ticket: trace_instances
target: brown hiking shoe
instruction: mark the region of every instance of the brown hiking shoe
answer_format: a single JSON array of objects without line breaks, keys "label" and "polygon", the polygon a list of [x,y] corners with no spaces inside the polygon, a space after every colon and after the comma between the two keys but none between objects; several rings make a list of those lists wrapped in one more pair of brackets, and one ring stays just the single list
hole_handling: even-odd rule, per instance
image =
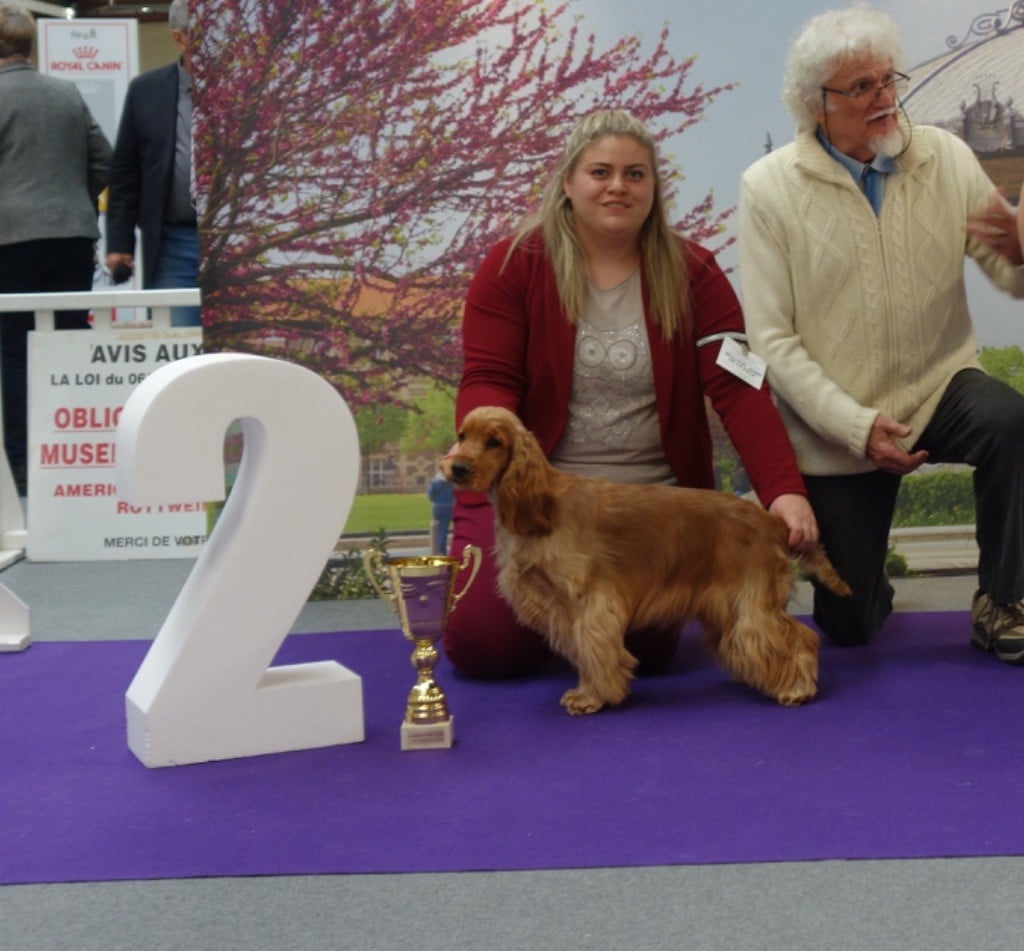
[{"label": "brown hiking shoe", "polygon": [[993,652],[999,660],[1012,665],[1024,665],[1024,606],[1019,602],[1008,605],[995,604],[985,592],[977,591],[974,596],[971,609],[973,627],[971,638],[972,646],[980,650]]}]

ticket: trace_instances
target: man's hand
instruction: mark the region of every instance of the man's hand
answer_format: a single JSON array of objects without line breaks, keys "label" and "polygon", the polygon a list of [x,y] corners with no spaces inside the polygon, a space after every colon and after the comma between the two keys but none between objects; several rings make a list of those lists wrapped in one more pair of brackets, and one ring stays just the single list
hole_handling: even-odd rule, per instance
[{"label": "man's hand", "polygon": [[1017,219],[1018,239],[1023,248],[1024,246],[1024,184],[1022,184],[1021,191],[1018,202]]},{"label": "man's hand", "polygon": [[879,469],[893,474],[904,475],[916,469],[928,459],[928,452],[922,450],[909,455],[896,440],[908,437],[912,431],[910,427],[880,413],[874,422],[868,439],[866,453],[868,459]]},{"label": "man's hand", "polygon": [[804,496],[795,494],[785,494],[777,497],[771,504],[767,510],[784,521],[789,530],[788,544],[791,550],[802,553],[812,550],[818,543],[820,539],[818,526],[810,504]]},{"label": "man's hand", "polygon": [[129,279],[134,271],[134,257],[130,254],[113,252],[107,254],[105,259],[106,269],[111,276],[115,283],[123,283]]},{"label": "man's hand", "polygon": [[993,191],[988,205],[984,211],[970,216],[967,222],[967,233],[980,241],[999,254],[1018,266],[1024,264],[1024,252],[1021,247],[1024,242],[1024,219],[1019,208],[1016,214],[1011,206],[998,191]]}]

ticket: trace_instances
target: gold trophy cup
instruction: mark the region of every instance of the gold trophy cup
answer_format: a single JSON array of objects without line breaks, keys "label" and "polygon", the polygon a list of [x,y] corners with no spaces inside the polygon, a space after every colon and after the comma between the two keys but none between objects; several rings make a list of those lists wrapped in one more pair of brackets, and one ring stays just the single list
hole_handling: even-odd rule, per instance
[{"label": "gold trophy cup", "polygon": [[[404,636],[415,645],[410,661],[419,676],[408,696],[406,711],[401,727],[401,750],[450,748],[454,740],[454,719],[449,711],[444,693],[434,678],[434,669],[439,659],[435,644],[443,635],[449,614],[473,582],[480,567],[481,550],[469,544],[464,550],[462,560],[450,556],[430,555],[388,558],[385,562],[380,551],[371,548],[364,553],[363,560],[367,575],[379,595],[390,603],[400,620]],[[469,578],[459,592],[455,593],[455,579],[460,572],[471,566]],[[389,588],[380,582],[381,575],[387,575]]]}]

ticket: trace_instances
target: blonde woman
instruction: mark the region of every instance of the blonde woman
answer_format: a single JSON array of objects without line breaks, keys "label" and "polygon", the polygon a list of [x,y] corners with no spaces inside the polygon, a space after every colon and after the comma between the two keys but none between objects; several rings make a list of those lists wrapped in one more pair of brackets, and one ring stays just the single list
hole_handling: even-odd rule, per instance
[{"label": "blonde woman", "polygon": [[[712,446],[704,399],[708,396],[740,454],[760,501],[786,522],[794,550],[815,545],[818,532],[788,439],[766,388],[724,369],[717,361],[724,346],[739,366],[745,362],[743,315],[733,289],[709,252],[669,230],[655,146],[646,128],[626,112],[606,109],[586,116],[571,133],[562,159],[546,188],[540,208],[513,236],[498,243],[483,262],[469,289],[462,324],[464,368],[456,406],[456,423],[476,406],[499,405],[515,412],[536,437],[556,468],[628,482],[713,487]],[[459,555],[466,544],[477,544],[487,555],[481,574],[451,617],[443,644],[455,668],[472,677],[518,676],[539,670],[551,654],[539,635],[518,625],[497,592],[490,555],[493,544],[493,516],[485,498],[459,492],[453,520],[452,554]],[[627,644],[644,668],[662,668],[674,655],[678,630],[634,631]]]}]

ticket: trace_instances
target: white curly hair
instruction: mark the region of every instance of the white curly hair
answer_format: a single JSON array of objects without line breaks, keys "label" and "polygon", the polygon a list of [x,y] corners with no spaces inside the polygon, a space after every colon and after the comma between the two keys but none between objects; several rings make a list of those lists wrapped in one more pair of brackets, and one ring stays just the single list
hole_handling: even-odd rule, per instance
[{"label": "white curly hair", "polygon": [[801,130],[813,130],[817,124],[814,113],[821,107],[822,95],[821,88],[842,63],[852,56],[866,54],[876,59],[891,61],[896,71],[905,70],[906,56],[897,25],[889,15],[860,2],[844,9],[825,12],[814,17],[805,24],[790,47],[784,79],[783,100]]}]

